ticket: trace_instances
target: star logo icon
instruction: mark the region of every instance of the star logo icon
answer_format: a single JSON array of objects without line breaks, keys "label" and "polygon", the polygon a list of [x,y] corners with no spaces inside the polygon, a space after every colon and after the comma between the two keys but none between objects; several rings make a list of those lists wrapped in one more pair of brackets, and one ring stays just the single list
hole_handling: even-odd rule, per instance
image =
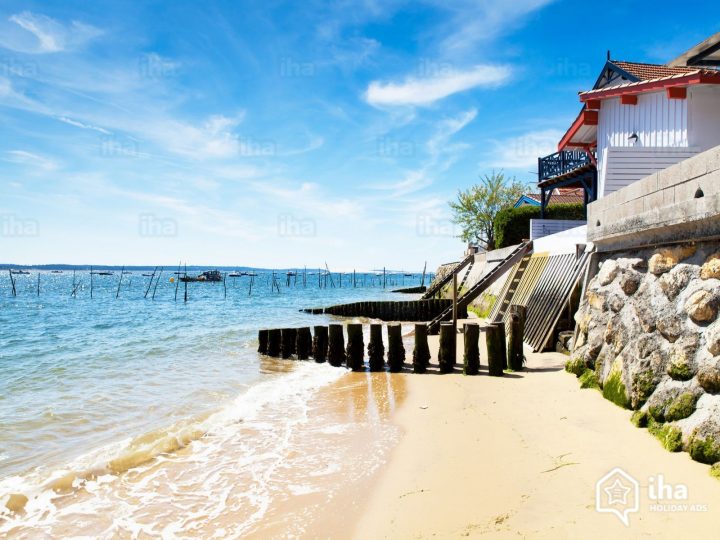
[{"label": "star logo icon", "polygon": [[632,489],[632,488],[626,486],[621,482],[620,478],[616,478],[614,482],[609,486],[604,488],[605,493],[608,495],[607,505],[617,504],[626,505],[628,504],[627,498]]},{"label": "star logo icon", "polygon": [[596,510],[601,513],[611,513],[617,516],[621,520],[624,525],[629,526],[629,514],[639,512],[640,489],[639,482],[634,478],[623,470],[616,467],[600,479],[596,484]]}]

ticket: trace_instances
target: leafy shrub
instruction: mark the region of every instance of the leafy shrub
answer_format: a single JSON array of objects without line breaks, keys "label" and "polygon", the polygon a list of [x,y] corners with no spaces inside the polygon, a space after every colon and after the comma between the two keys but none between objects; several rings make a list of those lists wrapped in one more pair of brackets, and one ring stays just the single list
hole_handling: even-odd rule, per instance
[{"label": "leafy shrub", "polygon": [[[524,205],[517,208],[506,208],[497,213],[494,223],[494,234],[497,249],[520,243],[524,239],[529,237],[529,224],[531,219],[540,219],[540,206]],[[568,203],[566,204],[552,204],[547,207],[545,213],[545,219],[580,220],[586,220],[585,206],[581,203]]]}]

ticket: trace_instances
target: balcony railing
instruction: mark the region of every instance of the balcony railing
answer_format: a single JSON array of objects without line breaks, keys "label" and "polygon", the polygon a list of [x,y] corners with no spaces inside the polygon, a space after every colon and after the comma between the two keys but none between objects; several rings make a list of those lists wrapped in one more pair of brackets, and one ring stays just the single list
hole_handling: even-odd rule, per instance
[{"label": "balcony railing", "polygon": [[538,159],[538,166],[539,182],[552,178],[557,177],[591,163],[590,156],[584,151],[579,150],[577,151],[561,151]]}]

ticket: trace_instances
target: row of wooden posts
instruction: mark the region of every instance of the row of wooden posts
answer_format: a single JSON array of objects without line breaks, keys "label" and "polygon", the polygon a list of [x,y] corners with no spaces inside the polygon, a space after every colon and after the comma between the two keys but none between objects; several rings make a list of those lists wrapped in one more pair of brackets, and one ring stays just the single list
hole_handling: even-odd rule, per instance
[{"label": "row of wooden posts", "polygon": [[[365,317],[387,321],[430,321],[442,313],[453,304],[453,299],[427,299],[425,300],[397,301],[367,301],[336,305],[323,308],[310,308],[301,310],[308,313],[317,314],[323,313],[337,316],[356,317]],[[467,316],[466,308],[459,308],[458,317],[463,318]]]},{"label": "row of wooden posts", "polygon": [[[274,329],[263,329],[258,332],[259,353],[278,358],[305,360],[312,358],[319,363],[327,362],[336,367],[344,366],[354,371],[365,371],[365,349],[362,323],[349,323],[314,326],[312,334],[310,327]],[[478,323],[466,323],[463,327],[464,340],[463,371],[466,375],[478,375],[480,367],[479,336],[481,330],[485,332],[489,375],[501,377],[506,369],[517,371],[524,365],[523,342],[525,311],[524,306],[511,306],[507,328],[504,323],[490,324],[481,327]],[[367,368],[371,371],[401,372],[405,364],[406,355],[399,323],[387,324],[388,346],[386,355],[382,335],[382,323],[369,324],[369,342],[367,348]],[[449,322],[440,325],[438,361],[440,373],[452,373],[456,367],[457,326]],[[415,323],[414,348],[412,354],[412,369],[414,373],[425,373],[431,360],[426,323]],[[344,339],[347,333],[347,345]]]}]

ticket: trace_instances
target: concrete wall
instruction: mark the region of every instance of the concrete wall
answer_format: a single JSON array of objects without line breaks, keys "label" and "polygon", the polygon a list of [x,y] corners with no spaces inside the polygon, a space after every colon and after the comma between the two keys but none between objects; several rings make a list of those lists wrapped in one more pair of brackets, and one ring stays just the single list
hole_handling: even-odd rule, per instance
[{"label": "concrete wall", "polygon": [[588,240],[594,243],[599,251],[608,251],[675,242],[720,238],[720,145],[668,168],[652,174],[589,205],[588,210]]}]

